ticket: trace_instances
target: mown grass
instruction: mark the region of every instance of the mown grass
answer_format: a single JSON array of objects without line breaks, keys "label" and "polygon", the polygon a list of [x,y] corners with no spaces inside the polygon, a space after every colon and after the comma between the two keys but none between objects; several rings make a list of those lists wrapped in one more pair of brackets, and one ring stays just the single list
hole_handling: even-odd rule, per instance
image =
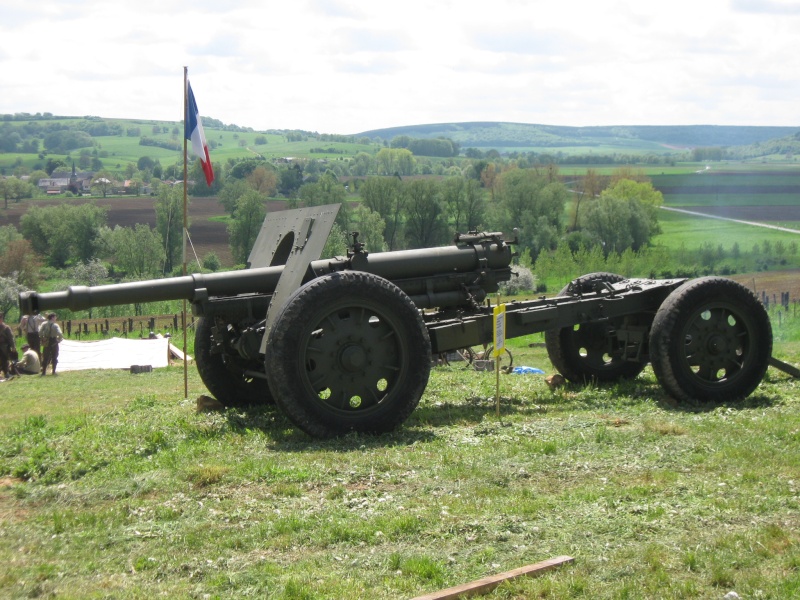
[{"label": "mown grass", "polygon": [[[0,431],[0,597],[137,598],[160,596],[175,598],[407,598],[563,554],[575,556],[575,563],[539,578],[502,585],[489,598],[710,598],[735,590],[743,598],[787,598],[800,596],[800,406],[797,382],[774,370],[750,399],[707,410],[680,409],[662,392],[649,369],[635,381],[608,387],[567,387],[552,392],[540,376],[503,375],[501,419],[495,418],[494,375],[452,366],[435,368],[420,406],[399,432],[378,437],[354,435],[327,441],[310,440],[271,408],[196,414],[193,399],[205,390],[191,370],[189,400],[183,398],[182,368],[171,368],[140,376],[121,372],[80,372],[1,383],[4,407]],[[552,370],[542,348],[528,348],[522,338],[514,344],[515,362]],[[796,361],[800,355],[798,344],[781,344],[777,356]]]},{"label": "mown grass", "polygon": [[[750,252],[755,244],[761,245],[766,239],[773,244],[780,241],[787,247],[793,242],[800,242],[800,238],[797,234],[739,223],[660,210],[658,217],[663,232],[653,238],[653,243],[676,251],[683,247],[695,250],[707,242],[716,246],[721,244],[726,250],[730,250],[737,243],[742,252]],[[786,257],[795,262],[798,257]]]}]

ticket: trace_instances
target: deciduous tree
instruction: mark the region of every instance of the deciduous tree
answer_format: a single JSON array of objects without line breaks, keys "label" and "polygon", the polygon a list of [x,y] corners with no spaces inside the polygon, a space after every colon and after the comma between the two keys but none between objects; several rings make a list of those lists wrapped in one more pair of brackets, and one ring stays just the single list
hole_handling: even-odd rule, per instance
[{"label": "deciduous tree", "polygon": [[264,198],[256,191],[251,189],[239,198],[231,220],[228,226],[229,242],[234,260],[238,264],[245,264],[257,237],[266,214]]},{"label": "deciduous tree", "polygon": [[352,175],[362,177],[368,175],[372,170],[374,162],[372,156],[364,152],[359,152],[353,159],[351,163],[350,170]]},{"label": "deciduous tree", "polygon": [[535,261],[541,251],[555,246],[556,240],[563,230],[562,217],[568,192],[562,183],[550,183],[546,174],[539,173],[530,169],[512,169],[499,176],[496,183],[496,201],[491,205],[489,219],[492,229],[510,233],[515,227],[520,229],[520,245],[530,253],[531,260]]},{"label": "deciduous tree", "polygon": [[663,196],[647,181],[638,182],[632,179],[622,178],[601,193],[600,197],[587,204],[584,210],[583,230],[602,246],[606,255],[612,252],[620,254],[629,247],[636,251],[647,246],[654,235],[660,233],[660,226],[658,222],[658,209],[663,202]]},{"label": "deciduous tree", "polygon": [[0,276],[0,310],[6,314],[6,321],[12,322],[8,317],[10,311],[18,305],[18,297],[19,293],[27,289],[25,286],[20,284],[15,275],[8,277]]},{"label": "deciduous tree", "polygon": [[245,180],[236,178],[228,177],[218,196],[218,200],[231,216],[236,208],[237,200],[249,190],[252,189]]},{"label": "deciduous tree", "polygon": [[35,288],[38,283],[41,264],[29,241],[22,239],[16,239],[7,243],[0,251],[0,276],[9,277],[14,276],[17,282],[29,288]]},{"label": "deciduous tree", "polygon": [[0,194],[3,198],[5,203],[5,208],[8,209],[9,199],[17,203],[23,198],[29,198],[33,196],[35,189],[33,185],[16,177],[0,178]]},{"label": "deciduous tree", "polygon": [[63,204],[51,207],[32,206],[21,219],[21,227],[23,236],[30,241],[34,250],[42,255],[52,266],[63,268],[69,260],[87,261],[95,257],[101,227],[106,223],[106,210],[91,203],[84,204]]},{"label": "deciduous tree", "polygon": [[321,176],[317,182],[304,184],[299,191],[300,200],[308,207],[319,206],[333,204],[342,204],[337,214],[336,222],[343,231],[349,232],[351,228],[351,218],[348,205],[345,200],[347,194],[343,186],[332,172],[328,171]]},{"label": "deciduous tree", "polygon": [[146,224],[136,224],[132,228],[117,225],[113,230],[106,228],[103,238],[107,245],[107,255],[114,259],[114,264],[130,278],[135,279],[151,278],[164,272],[165,250],[163,240],[159,232],[151,228]]},{"label": "deciduous tree", "polygon": [[401,148],[382,148],[376,156],[376,163],[379,174],[386,175],[396,175],[404,176],[413,174],[415,161],[412,154],[409,150]]},{"label": "deciduous tree", "polygon": [[419,248],[437,246],[447,240],[447,227],[444,209],[438,184],[432,180],[415,180],[407,184],[405,191],[407,198],[405,214],[406,218],[406,237],[410,247]]},{"label": "deciduous tree", "polygon": [[464,232],[474,229],[482,222],[485,209],[485,200],[479,184],[476,180],[455,176],[445,179],[441,187],[442,198],[446,207],[450,223],[455,232]]},{"label": "deciduous tree", "polygon": [[165,258],[164,271],[169,274],[180,262],[183,240],[183,197],[182,190],[178,187],[171,187],[164,185],[159,188],[158,196],[154,204],[156,216],[156,230],[160,235],[164,244]]},{"label": "deciduous tree", "polygon": [[386,224],[384,237],[389,250],[396,250],[401,237],[402,219],[407,198],[403,192],[401,182],[395,177],[369,177],[361,186],[359,191],[364,205],[381,216]]},{"label": "deciduous tree", "polygon": [[382,252],[387,249],[387,245],[384,239],[384,232],[386,225],[384,219],[376,212],[371,210],[362,204],[357,207],[355,217],[358,222],[359,241],[363,243],[365,248],[369,252]]},{"label": "deciduous tree", "polygon": [[272,196],[275,192],[278,182],[278,177],[275,171],[262,165],[258,165],[247,177],[247,181],[251,187],[264,197]]},{"label": "deciduous tree", "polygon": [[92,181],[91,186],[94,193],[101,193],[104,198],[108,196],[107,195],[111,190],[114,184],[114,178],[113,174],[105,170],[101,170],[95,174],[95,178]]}]

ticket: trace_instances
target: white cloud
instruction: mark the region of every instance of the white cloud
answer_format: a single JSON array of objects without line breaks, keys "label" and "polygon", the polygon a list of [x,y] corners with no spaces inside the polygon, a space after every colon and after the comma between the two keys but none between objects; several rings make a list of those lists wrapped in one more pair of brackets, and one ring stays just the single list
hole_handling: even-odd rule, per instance
[{"label": "white cloud", "polygon": [[624,124],[687,124],[800,125],[800,112],[794,100],[800,89],[794,75],[800,68],[795,39],[800,23],[800,3],[783,0],[674,0],[670,2],[495,0],[489,4],[475,0],[298,0],[294,2],[149,0],[113,2],[94,0],[52,0],[18,8],[16,2],[0,0],[0,67],[4,80],[0,113],[19,112],[176,119],[182,114],[182,72],[186,64],[203,114],[256,129],[299,128],[328,132],[351,133],[387,126],[456,121],[508,121],[579,125]]},{"label": "white cloud", "polygon": [[795,0],[732,0],[731,5],[734,10],[752,14],[781,15],[800,15],[800,4]]}]

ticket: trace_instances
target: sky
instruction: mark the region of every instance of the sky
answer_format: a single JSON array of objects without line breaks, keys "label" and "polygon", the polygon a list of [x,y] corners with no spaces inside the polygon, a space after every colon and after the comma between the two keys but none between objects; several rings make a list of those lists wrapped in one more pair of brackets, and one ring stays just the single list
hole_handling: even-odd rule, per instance
[{"label": "sky", "polygon": [[183,117],[183,69],[186,65],[201,115],[257,130],[290,129],[346,134],[402,125],[480,121],[496,121],[576,126],[611,125],[800,125],[800,0],[219,0],[38,0],[34,2],[0,0],[0,114],[48,112],[59,115],[180,121]]}]

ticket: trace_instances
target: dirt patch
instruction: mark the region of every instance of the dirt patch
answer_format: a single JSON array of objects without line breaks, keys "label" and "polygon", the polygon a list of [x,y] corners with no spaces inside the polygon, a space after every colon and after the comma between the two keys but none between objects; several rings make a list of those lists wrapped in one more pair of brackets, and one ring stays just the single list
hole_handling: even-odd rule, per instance
[{"label": "dirt patch", "polygon": [[762,292],[766,293],[770,298],[770,302],[773,303],[780,300],[780,294],[783,292],[789,292],[791,301],[800,300],[800,269],[793,269],[781,271],[769,271],[740,275],[732,275],[730,278],[740,283],[756,293],[760,299]]},{"label": "dirt patch", "polygon": [[7,523],[13,521],[19,522],[28,519],[29,511],[20,507],[12,492],[8,489],[14,486],[25,482],[21,479],[7,476],[0,478],[0,523]]}]

